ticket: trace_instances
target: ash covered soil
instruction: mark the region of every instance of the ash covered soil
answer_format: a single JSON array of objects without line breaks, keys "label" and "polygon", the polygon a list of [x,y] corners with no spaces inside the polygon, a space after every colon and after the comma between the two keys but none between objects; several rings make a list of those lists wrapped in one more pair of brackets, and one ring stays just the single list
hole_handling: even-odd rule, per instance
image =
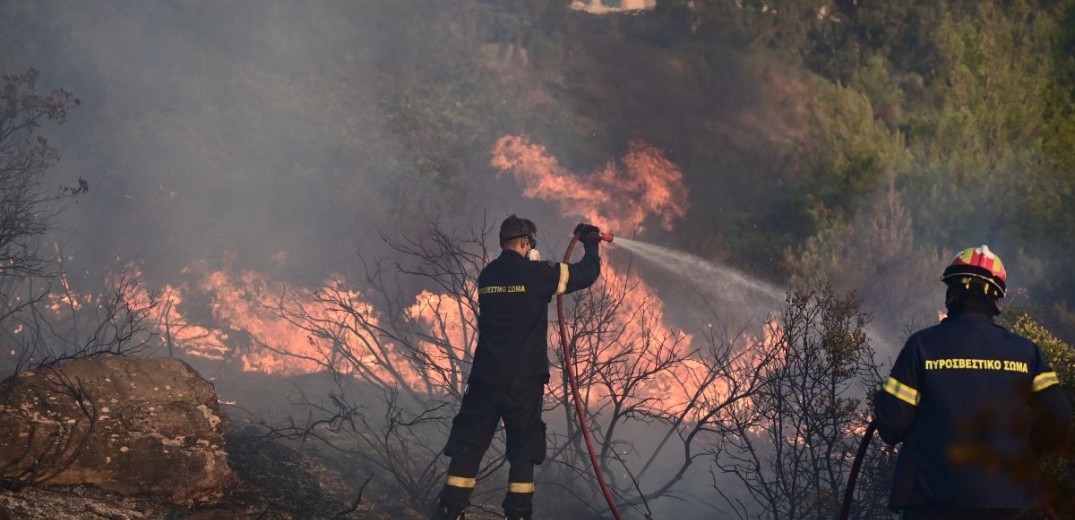
[{"label": "ash covered soil", "polygon": [[[90,486],[42,486],[0,491],[0,520],[51,520],[64,519],[87,520],[145,520],[154,519],[177,520],[256,520],[326,519],[415,520],[428,518],[426,512],[399,505],[402,500],[393,494],[390,482],[379,483],[376,475],[362,488],[367,476],[351,475],[347,468],[335,468],[332,460],[269,440],[249,428],[227,435],[228,462],[239,476],[239,483],[220,505],[199,509],[186,509],[148,497],[131,497],[105,492]],[[478,511],[468,511],[468,518],[479,520],[497,518]]]},{"label": "ash covered soil", "polygon": [[[410,506],[391,475],[372,467],[365,467],[340,452],[322,448],[322,444],[289,442],[267,437],[264,424],[285,422],[303,409],[285,405],[293,399],[278,378],[248,376],[243,378],[220,377],[216,384],[232,402],[227,412],[232,427],[223,440],[228,464],[237,477],[237,484],[227,489],[222,501],[216,505],[187,508],[150,494],[129,496],[86,485],[39,485],[7,490],[0,480],[0,520],[157,520],[318,520],[322,519],[423,520],[429,517],[427,509]],[[311,392],[323,391],[324,378],[317,375],[299,379],[295,384]],[[503,517],[497,511],[472,508],[466,512],[469,520],[489,520]],[[234,398],[253,405],[250,409],[234,406]]]}]

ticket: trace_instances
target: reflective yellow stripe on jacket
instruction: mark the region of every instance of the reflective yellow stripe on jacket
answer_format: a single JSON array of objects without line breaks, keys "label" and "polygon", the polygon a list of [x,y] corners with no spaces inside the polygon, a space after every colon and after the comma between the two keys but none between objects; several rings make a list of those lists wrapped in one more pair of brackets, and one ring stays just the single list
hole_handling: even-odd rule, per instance
[{"label": "reflective yellow stripe on jacket", "polygon": [[919,399],[919,392],[914,388],[904,384],[890,376],[887,380],[883,388],[884,391],[905,402],[913,406],[917,406]]},{"label": "reflective yellow stripe on jacket", "polygon": [[1044,372],[1035,377],[1032,384],[1032,392],[1038,392],[1051,386],[1059,384],[1059,380],[1056,372]]},{"label": "reflective yellow stripe on jacket", "polygon": [[565,263],[559,263],[560,275],[558,285],[556,290],[556,294],[559,295],[565,294],[567,290],[567,287],[570,276],[568,265]]}]

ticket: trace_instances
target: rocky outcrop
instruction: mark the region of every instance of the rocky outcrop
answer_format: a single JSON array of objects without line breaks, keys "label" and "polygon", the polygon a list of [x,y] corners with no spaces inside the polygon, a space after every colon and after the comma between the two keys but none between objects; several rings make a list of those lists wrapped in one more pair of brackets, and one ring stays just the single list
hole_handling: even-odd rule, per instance
[{"label": "rocky outcrop", "polygon": [[218,503],[237,479],[228,464],[223,441],[231,426],[228,417],[221,412],[214,387],[187,364],[175,358],[106,358],[77,360],[56,369],[25,372],[0,383],[0,476],[15,482],[65,484],[89,484],[108,491],[131,495],[149,493],[183,506]]}]

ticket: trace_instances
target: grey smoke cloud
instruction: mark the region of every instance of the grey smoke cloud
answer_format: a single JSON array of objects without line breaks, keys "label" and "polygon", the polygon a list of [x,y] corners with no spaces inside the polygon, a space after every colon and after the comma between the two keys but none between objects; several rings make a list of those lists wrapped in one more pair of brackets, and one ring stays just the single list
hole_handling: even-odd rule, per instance
[{"label": "grey smoke cloud", "polygon": [[170,271],[205,255],[229,255],[258,267],[285,257],[305,270],[351,255],[356,245],[373,234],[377,217],[392,203],[383,196],[392,179],[407,166],[391,162],[397,145],[382,125],[374,64],[388,49],[380,48],[372,17],[353,16],[362,6],[321,3],[311,6],[283,3],[180,3],[96,2],[15,2],[4,5],[0,33],[8,50],[0,64],[5,71],[42,70],[41,88],[61,86],[75,91],[85,102],[64,128],[45,128],[65,157],[53,170],[56,179],[87,178],[93,189],[68,214],[66,246],[72,253],[99,261],[116,258],[141,260]]}]

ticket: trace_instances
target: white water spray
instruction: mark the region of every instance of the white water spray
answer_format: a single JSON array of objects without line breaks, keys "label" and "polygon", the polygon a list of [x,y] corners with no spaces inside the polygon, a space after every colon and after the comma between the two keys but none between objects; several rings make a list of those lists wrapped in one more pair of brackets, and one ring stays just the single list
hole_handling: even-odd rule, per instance
[{"label": "white water spray", "polygon": [[[685,278],[708,294],[717,295],[722,301],[746,305],[751,307],[764,306],[772,310],[778,309],[783,306],[786,294],[782,289],[728,267],[715,264],[686,253],[647,243],[616,237],[614,243],[638,256]],[[868,324],[865,329],[873,342],[886,352],[895,352],[893,338],[881,332],[874,324]]]},{"label": "white water spray", "polygon": [[614,243],[655,264],[687,279],[705,293],[719,295],[722,300],[730,302],[763,304],[778,308],[784,302],[785,292],[777,287],[728,267],[716,264],[686,253],[647,243],[616,237]]}]

